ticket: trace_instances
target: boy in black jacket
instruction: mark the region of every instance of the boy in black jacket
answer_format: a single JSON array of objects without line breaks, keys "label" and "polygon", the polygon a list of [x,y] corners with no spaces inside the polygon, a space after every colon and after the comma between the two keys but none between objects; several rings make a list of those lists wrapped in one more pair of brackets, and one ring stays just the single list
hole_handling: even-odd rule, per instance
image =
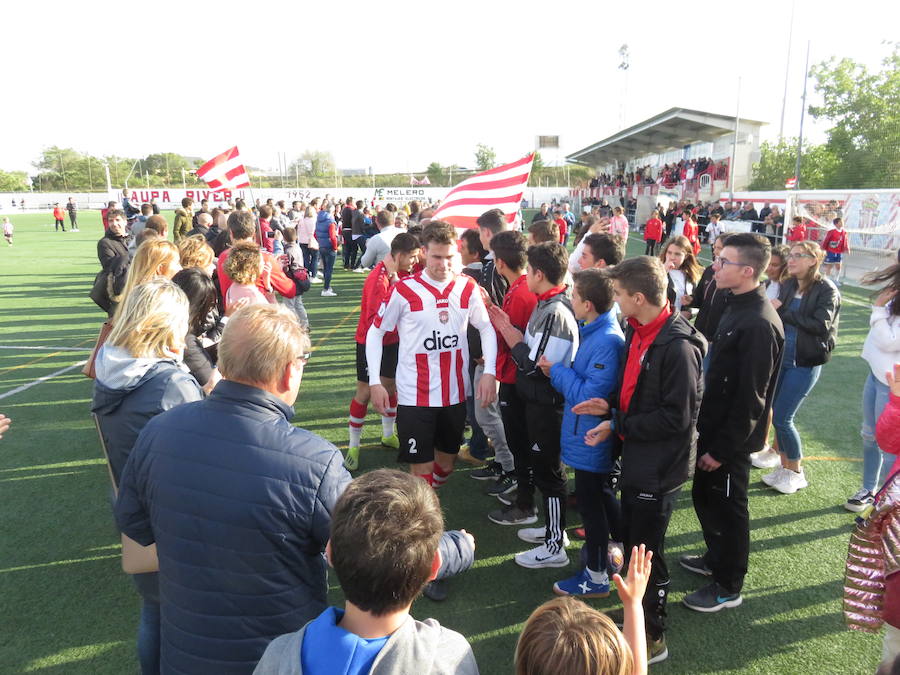
[{"label": "boy in black jacket", "polygon": [[713,578],[713,582],[684,598],[686,607],[703,612],[713,612],[742,604],[741,592],[749,558],[749,518],[747,493],[751,463],[750,453],[760,450],[765,444],[768,418],[781,361],[784,338],[782,323],[759,281],[770,259],[771,246],[766,238],[750,233],[730,235],[714,264],[717,288],[731,290],[716,332],[706,375],[706,395],[701,406],[697,426],[699,434],[697,467],[692,492],[694,506],[703,531],[707,552],[701,556],[684,556],[679,563],[688,570]]},{"label": "boy in black jacket", "polygon": [[643,601],[651,664],[668,657],[665,636],[669,574],[664,555],[664,539],[678,494],[689,476],[694,446],[694,429],[703,389],[701,366],[707,344],[701,334],[668,305],[666,297],[667,274],[659,258],[642,256],[626,260],[607,271],[613,281],[614,297],[627,321],[625,365],[622,369],[617,402],[592,399],[575,406],[572,410],[577,414],[589,413],[612,416],[587,433],[586,442],[596,445],[614,432],[623,440],[621,480],[622,528],[626,552],[643,543],[653,554],[650,580]]}]

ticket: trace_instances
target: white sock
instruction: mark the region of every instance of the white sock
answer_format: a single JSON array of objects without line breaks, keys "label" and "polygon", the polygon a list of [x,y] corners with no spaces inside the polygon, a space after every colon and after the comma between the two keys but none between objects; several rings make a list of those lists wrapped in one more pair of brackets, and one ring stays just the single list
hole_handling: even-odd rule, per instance
[{"label": "white sock", "polygon": [[596,584],[608,584],[609,580],[607,571],[599,571],[599,572],[592,570],[589,567],[585,567],[588,573],[592,582]]},{"label": "white sock", "polygon": [[362,424],[355,426],[352,422],[348,425],[349,435],[349,447],[358,447],[360,446],[362,430]]},{"label": "white sock", "polygon": [[388,414],[381,417],[383,437],[388,438],[394,435],[396,414],[396,410],[387,409]]}]

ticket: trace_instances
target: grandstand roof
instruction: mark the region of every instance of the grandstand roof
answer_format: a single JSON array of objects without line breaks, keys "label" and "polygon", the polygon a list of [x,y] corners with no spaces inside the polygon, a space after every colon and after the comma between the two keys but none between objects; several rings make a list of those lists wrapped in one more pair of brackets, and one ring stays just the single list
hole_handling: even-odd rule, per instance
[{"label": "grandstand roof", "polygon": [[[698,142],[709,142],[734,131],[734,117],[712,113],[675,107],[567,156],[570,161],[596,166],[615,161],[623,161],[649,154],[660,153]],[[740,118],[741,128],[763,126],[765,122]]]}]

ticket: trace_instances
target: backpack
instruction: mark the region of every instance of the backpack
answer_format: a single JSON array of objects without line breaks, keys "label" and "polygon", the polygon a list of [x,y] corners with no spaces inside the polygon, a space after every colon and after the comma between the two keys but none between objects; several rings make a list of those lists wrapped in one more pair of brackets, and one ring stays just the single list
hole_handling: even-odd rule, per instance
[{"label": "backpack", "polygon": [[297,294],[301,295],[308,291],[311,287],[311,283],[308,271],[305,267],[299,265],[295,266],[291,261],[291,257],[285,254],[282,257],[284,275],[294,282]]}]

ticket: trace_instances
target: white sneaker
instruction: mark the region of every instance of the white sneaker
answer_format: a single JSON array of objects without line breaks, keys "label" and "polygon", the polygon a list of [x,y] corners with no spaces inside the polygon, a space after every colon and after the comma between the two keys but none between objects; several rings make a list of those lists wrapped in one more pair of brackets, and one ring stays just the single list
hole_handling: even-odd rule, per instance
[{"label": "white sneaker", "polygon": [[781,460],[779,453],[770,447],[765,448],[765,449],[755,453],[751,453],[750,457],[753,466],[757,468],[772,468],[780,465]]},{"label": "white sneaker", "polygon": [[336,292],[329,288],[330,289],[324,289],[321,293],[322,296],[328,297],[332,297],[337,296]]},{"label": "white sneaker", "polygon": [[767,474],[764,474],[761,478],[763,483],[770,487],[774,486],[774,484],[780,480],[782,472],[785,471],[784,467],[778,466],[775,470]]},{"label": "white sneaker", "polygon": [[365,273],[369,272],[369,268],[360,267],[358,267],[351,270],[355,273]]},{"label": "white sneaker", "polygon": [[311,277],[310,279],[310,283],[315,284],[319,284],[324,283],[322,279],[318,277]]},{"label": "white sneaker", "polygon": [[792,494],[803,488],[808,487],[808,482],[802,469],[799,473],[788,469],[783,469],[780,479],[770,487],[784,494]]},{"label": "white sneaker", "polygon": [[560,567],[566,567],[569,563],[569,559],[564,548],[555,554],[550,553],[545,544],[541,545],[531,550],[519,553],[515,555],[515,562],[522,567],[531,568]]},{"label": "white sneaker", "polygon": [[[541,544],[545,542],[546,527],[536,527],[534,528],[525,528],[518,530],[518,537],[522,540],[529,543]],[[563,547],[567,547],[570,542],[567,533],[563,532]]]}]

